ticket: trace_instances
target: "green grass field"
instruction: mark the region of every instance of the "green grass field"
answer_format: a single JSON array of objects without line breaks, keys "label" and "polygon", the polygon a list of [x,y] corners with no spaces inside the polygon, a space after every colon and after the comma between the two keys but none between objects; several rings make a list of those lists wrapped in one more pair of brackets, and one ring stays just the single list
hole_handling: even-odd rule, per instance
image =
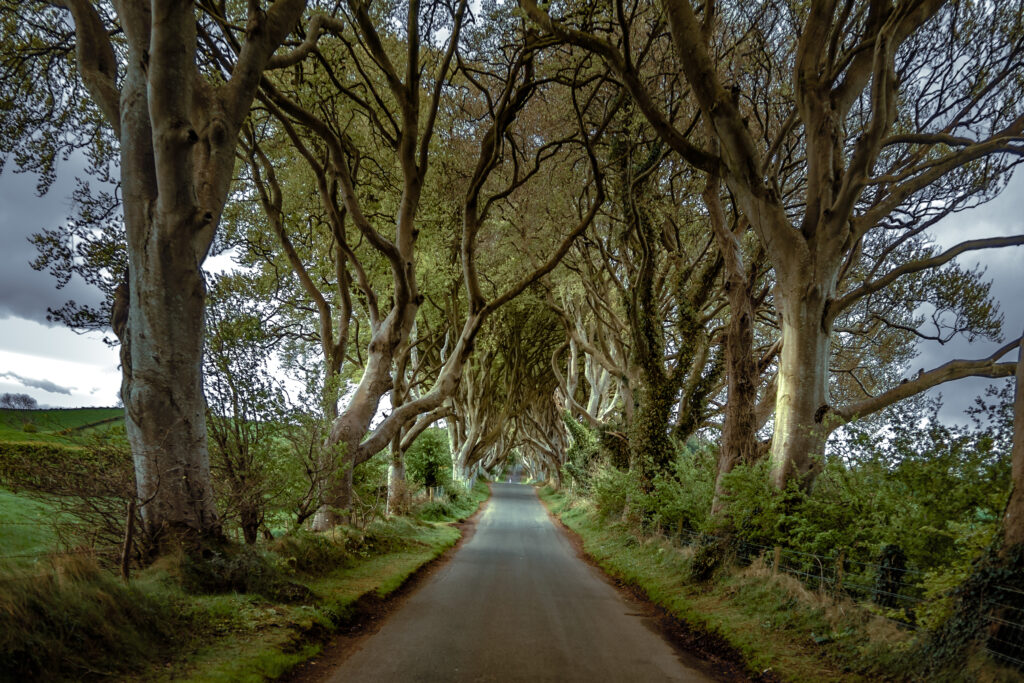
[{"label": "green grass field", "polygon": [[0,489],[0,563],[22,566],[30,564],[35,561],[35,555],[51,551],[57,542],[53,528],[49,523],[55,513],[54,509],[40,501]]},{"label": "green grass field", "polygon": [[[67,409],[14,410],[0,408],[0,450],[3,443],[23,443],[40,442],[72,445],[93,430],[118,424],[123,417],[123,408],[75,408]],[[19,566],[29,565],[37,560],[31,556],[52,551],[57,541],[51,523],[55,512],[53,508],[37,498],[16,494],[0,487],[0,563]],[[26,432],[26,425],[31,425]]]},{"label": "green grass field", "polygon": [[71,441],[92,429],[116,423],[125,415],[122,408],[71,408],[66,409],[13,410],[9,409],[0,409],[0,442],[25,442],[30,441],[63,442]]}]

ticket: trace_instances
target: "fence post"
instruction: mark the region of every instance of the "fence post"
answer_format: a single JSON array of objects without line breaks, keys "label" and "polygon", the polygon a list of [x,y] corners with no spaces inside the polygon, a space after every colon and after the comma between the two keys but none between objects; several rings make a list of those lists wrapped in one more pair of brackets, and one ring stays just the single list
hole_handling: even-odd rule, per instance
[{"label": "fence post", "polygon": [[781,555],[782,549],[780,545],[774,546],[773,567],[773,575],[779,574],[778,573],[781,562]]},{"label": "fence post", "polygon": [[841,593],[844,576],[845,553],[845,549],[841,549],[837,558],[835,568],[835,576],[834,589],[837,596]]},{"label": "fence post", "polygon": [[135,516],[137,503],[137,499],[134,495],[130,499],[126,524],[125,534],[120,561],[120,573],[121,577],[124,581],[128,581],[130,572],[129,565],[133,536]]}]

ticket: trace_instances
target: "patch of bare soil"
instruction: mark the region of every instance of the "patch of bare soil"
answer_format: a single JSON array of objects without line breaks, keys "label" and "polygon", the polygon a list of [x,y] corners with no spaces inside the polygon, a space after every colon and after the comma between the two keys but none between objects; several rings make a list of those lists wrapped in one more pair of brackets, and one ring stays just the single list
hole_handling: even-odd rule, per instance
[{"label": "patch of bare soil", "polygon": [[[327,641],[320,655],[295,667],[278,679],[287,683],[318,683],[327,679],[357,648],[364,639],[378,632],[387,618],[404,604],[406,600],[457,552],[475,533],[477,520],[488,503],[489,499],[482,503],[474,514],[462,522],[452,524],[461,531],[461,536],[455,544],[411,574],[399,588],[382,598],[373,592],[362,595],[352,606],[352,617],[334,633],[322,635]],[[316,640],[315,634],[311,634],[311,640]]]},{"label": "patch of bare soil", "polygon": [[643,616],[647,626],[662,636],[676,651],[681,660],[686,664],[702,670],[719,681],[728,682],[778,683],[782,680],[770,671],[758,672],[750,671],[740,651],[727,642],[723,637],[674,616],[662,607],[651,601],[643,589],[610,576],[603,569],[584,549],[582,538],[562,522],[541,499],[550,518],[560,528],[581,559],[596,570],[611,585],[616,588],[626,601],[636,607],[636,616]]}]

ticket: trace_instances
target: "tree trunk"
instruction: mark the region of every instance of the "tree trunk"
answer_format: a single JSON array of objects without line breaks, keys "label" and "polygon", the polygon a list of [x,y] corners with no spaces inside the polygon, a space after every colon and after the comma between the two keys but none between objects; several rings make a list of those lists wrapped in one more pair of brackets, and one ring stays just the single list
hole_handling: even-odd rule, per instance
[{"label": "tree trunk", "polygon": [[711,514],[716,517],[723,509],[724,478],[737,464],[753,462],[757,456],[756,434],[757,430],[756,411],[758,384],[757,364],[753,352],[754,337],[753,330],[754,311],[751,295],[751,279],[745,271],[741,240],[749,223],[737,221],[728,226],[721,199],[721,179],[714,173],[708,178],[703,197],[725,272],[725,288],[729,306],[729,320],[724,341],[725,368],[727,383],[727,396]]},{"label": "tree trunk", "polygon": [[404,514],[408,509],[408,500],[404,456],[404,452],[401,448],[399,436],[392,442],[391,461],[388,469],[386,515]]},{"label": "tree trunk", "polygon": [[828,411],[827,392],[830,333],[825,327],[824,316],[828,293],[820,286],[813,285],[809,278],[796,277],[784,284],[780,274],[780,282],[776,287],[776,300],[782,319],[783,344],[779,364],[774,431],[770,457],[773,483],[780,490],[794,477],[804,488],[809,488],[820,470],[827,433],[822,424]]},{"label": "tree trunk", "polygon": [[345,457],[338,469],[330,475],[324,502],[313,517],[312,526],[313,531],[325,531],[339,525],[349,523],[353,497],[352,493],[354,466],[349,458]]},{"label": "tree trunk", "polygon": [[1004,518],[1005,549],[1024,543],[1024,387],[1024,340],[1021,341],[1015,378],[1014,431],[1012,454],[1012,476],[1011,491]]},{"label": "tree trunk", "polygon": [[175,238],[182,226],[154,225],[148,232],[150,239],[143,245],[132,239],[132,262],[131,301],[127,331],[131,362],[123,382],[122,399],[126,408],[126,428],[132,451],[143,520],[153,537],[207,535],[220,533],[210,478],[202,371],[205,287],[192,247]]},{"label": "tree trunk", "polygon": [[671,383],[660,378],[644,378],[637,393],[638,399],[634,421],[630,430],[630,440],[631,456],[630,469],[636,471],[646,485],[651,484],[655,474],[665,469],[671,461],[673,453],[669,432],[671,414],[675,393]]},{"label": "tree trunk", "polygon": [[738,281],[730,273],[727,285],[730,308],[730,318],[725,340],[725,359],[727,378],[727,397],[712,508],[712,515],[718,515],[723,509],[723,477],[741,463],[753,463],[757,457],[756,433],[757,429],[756,413],[758,376],[756,362],[753,355],[753,312],[745,277]]},{"label": "tree trunk", "polygon": [[379,404],[380,397],[390,389],[392,384],[389,372],[394,352],[393,331],[385,329],[371,342],[366,366],[362,378],[346,408],[334,421],[324,449],[340,449],[340,456],[334,467],[329,469],[322,504],[314,517],[313,526],[314,531],[324,531],[347,521],[352,502],[352,490],[353,470],[358,463],[356,459],[361,441],[366,433]]},{"label": "tree trunk", "polygon": [[240,524],[243,532],[243,536],[246,544],[251,545],[255,544],[258,538],[259,530],[263,522],[263,516],[257,506],[252,504],[244,504],[240,512]]}]

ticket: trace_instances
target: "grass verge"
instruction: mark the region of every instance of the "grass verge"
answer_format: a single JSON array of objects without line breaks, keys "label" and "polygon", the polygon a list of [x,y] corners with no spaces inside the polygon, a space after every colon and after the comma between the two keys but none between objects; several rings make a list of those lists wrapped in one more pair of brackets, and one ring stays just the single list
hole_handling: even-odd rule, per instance
[{"label": "grass verge", "polygon": [[[132,681],[261,681],[274,679],[317,654],[330,636],[358,616],[363,602],[383,599],[401,587],[411,576],[457,542],[462,532],[451,524],[471,515],[488,496],[487,484],[481,483],[441,522],[404,517],[375,522],[363,530],[341,529],[332,535],[297,533],[256,549],[232,547],[218,560],[217,569],[227,576],[241,576],[247,592],[194,592],[207,576],[185,580],[195,572],[184,558],[165,558],[124,585],[87,556],[56,557],[29,567],[8,567],[0,572],[0,681],[111,678]],[[250,581],[253,571],[266,573],[265,581]]]},{"label": "grass verge", "polygon": [[[746,567],[726,566],[705,583],[695,583],[689,578],[693,550],[657,537],[641,537],[621,522],[601,520],[587,500],[573,500],[564,493],[542,488],[539,495],[553,513],[582,540],[584,550],[608,575],[638,590],[696,633],[707,633],[740,656],[751,678],[764,680],[815,681],[916,680],[914,660],[915,634],[849,600],[834,601],[830,596],[811,591],[790,575],[775,575],[759,560]],[[1019,673],[993,668],[990,662],[972,661],[960,671],[949,672],[947,681],[1017,681]]]}]

